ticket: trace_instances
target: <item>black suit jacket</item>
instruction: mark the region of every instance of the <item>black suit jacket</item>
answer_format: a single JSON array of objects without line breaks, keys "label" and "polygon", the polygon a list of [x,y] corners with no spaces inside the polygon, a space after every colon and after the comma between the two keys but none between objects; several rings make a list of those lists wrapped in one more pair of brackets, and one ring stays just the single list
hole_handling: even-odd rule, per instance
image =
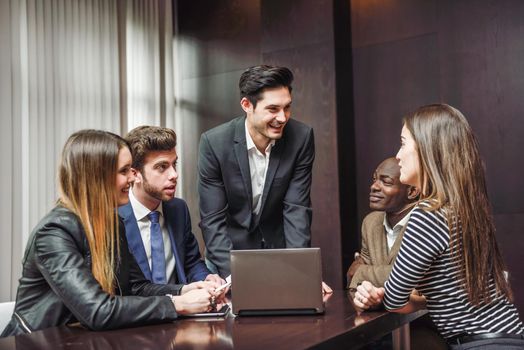
[{"label": "black suit jacket", "polygon": [[224,277],[230,274],[229,253],[231,249],[283,248],[306,247],[310,245],[310,229],[312,217],[310,194],[314,156],[314,137],[312,128],[291,118],[285,127],[282,138],[277,140],[271,151],[259,215],[252,214],[252,190],[245,132],[245,117],[240,117],[206,132],[201,136],[198,162],[199,172],[198,188],[201,220],[200,225],[207,250],[206,257],[218,267],[219,274]]}]

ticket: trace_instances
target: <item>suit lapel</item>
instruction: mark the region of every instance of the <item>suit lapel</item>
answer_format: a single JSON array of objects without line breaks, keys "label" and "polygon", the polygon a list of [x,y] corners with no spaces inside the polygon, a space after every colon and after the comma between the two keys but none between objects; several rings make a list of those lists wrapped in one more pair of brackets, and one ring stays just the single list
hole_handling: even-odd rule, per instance
[{"label": "suit lapel", "polygon": [[248,157],[246,141],[245,126],[245,118],[239,118],[237,123],[235,127],[234,150],[235,154],[240,170],[245,190],[246,191],[250,209],[252,209],[252,188]]},{"label": "suit lapel", "polygon": [[175,259],[175,267],[178,279],[178,283],[185,284],[187,283],[187,280],[184,269],[184,263],[180,257],[178,244],[183,245],[183,228],[179,226],[181,224],[180,220],[176,220],[176,216],[172,207],[166,202],[161,203],[163,206],[164,222],[167,228],[174,257]]},{"label": "suit lapel", "polygon": [[[279,166],[281,156],[285,147],[285,140],[286,139],[282,138],[276,141],[275,145],[271,148],[270,158],[265,180],[261,206],[260,210],[260,214],[263,212],[264,207],[266,199]],[[258,215],[259,219],[261,215]]]},{"label": "suit lapel", "polygon": [[136,219],[134,215],[132,207],[130,203],[126,204],[126,205],[119,208],[119,214],[123,219],[125,227],[126,236],[128,243],[129,249],[135,258],[142,271],[144,275],[148,280],[152,280],[151,272],[139,229]]}]

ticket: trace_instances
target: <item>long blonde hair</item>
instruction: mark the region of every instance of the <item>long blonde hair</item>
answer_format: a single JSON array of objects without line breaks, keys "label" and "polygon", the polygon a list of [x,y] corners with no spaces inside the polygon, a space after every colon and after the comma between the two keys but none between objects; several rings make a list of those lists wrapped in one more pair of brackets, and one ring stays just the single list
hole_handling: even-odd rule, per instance
[{"label": "long blonde hair", "polygon": [[71,135],[64,146],[61,159],[58,178],[60,195],[58,203],[75,213],[79,218],[85,232],[91,254],[93,275],[100,284],[103,290],[112,295],[115,291],[115,260],[119,255],[118,232],[117,196],[115,187],[119,150],[124,147],[129,147],[125,140],[119,136],[109,132],[96,130],[81,130]]},{"label": "long blonde hair", "polygon": [[458,110],[446,104],[435,104],[421,107],[411,114],[404,118],[404,124],[414,138],[420,162],[421,200],[429,199],[432,204],[430,210],[446,208],[450,232],[450,248],[454,261],[458,264],[463,286],[468,295],[468,300],[475,305],[492,300],[489,285],[492,276],[495,282],[497,295],[505,295],[511,299],[512,295],[511,289],[504,276],[505,267],[496,241],[494,225],[486,186],[484,170],[477,141],[470,126],[462,113]]}]

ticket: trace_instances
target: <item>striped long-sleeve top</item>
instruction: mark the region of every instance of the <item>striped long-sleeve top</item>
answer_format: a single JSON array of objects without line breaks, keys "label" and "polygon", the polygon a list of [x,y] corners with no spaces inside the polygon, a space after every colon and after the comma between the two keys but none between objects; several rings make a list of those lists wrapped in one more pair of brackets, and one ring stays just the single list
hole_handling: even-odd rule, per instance
[{"label": "striped long-sleeve top", "polygon": [[459,270],[456,265],[452,263],[450,251],[450,234],[447,221],[443,209],[432,212],[421,209],[428,204],[421,203],[413,211],[407,226],[397,258],[389,278],[385,285],[385,291],[384,304],[387,309],[395,309],[400,308],[407,304],[411,292],[415,288],[426,297],[428,309],[430,316],[444,338],[448,338],[461,333],[476,334],[489,332],[519,334],[523,333],[524,329],[515,306],[504,296],[496,296],[495,280],[491,279],[489,285],[492,297],[492,303],[475,306],[468,301],[466,292],[460,287]]}]

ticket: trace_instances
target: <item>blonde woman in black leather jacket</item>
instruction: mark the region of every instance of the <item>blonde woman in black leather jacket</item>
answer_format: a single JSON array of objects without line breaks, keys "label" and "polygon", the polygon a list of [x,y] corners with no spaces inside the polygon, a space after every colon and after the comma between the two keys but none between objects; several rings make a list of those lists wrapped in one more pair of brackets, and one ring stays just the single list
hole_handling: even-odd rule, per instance
[{"label": "blonde woman in black leather jacket", "polygon": [[23,260],[23,270],[19,284],[13,317],[1,336],[16,335],[50,327],[79,322],[91,330],[101,330],[172,321],[180,314],[207,311],[219,296],[214,293],[215,284],[211,282],[197,282],[187,285],[155,285],[146,280],[128,249],[124,228],[118,217],[116,207],[128,202],[128,191],[133,178],[131,171],[131,155],[128,144],[121,137],[105,131],[83,130],[72,135],[64,146],[59,173],[60,196],[56,206],[43,218],[30,235]]}]

